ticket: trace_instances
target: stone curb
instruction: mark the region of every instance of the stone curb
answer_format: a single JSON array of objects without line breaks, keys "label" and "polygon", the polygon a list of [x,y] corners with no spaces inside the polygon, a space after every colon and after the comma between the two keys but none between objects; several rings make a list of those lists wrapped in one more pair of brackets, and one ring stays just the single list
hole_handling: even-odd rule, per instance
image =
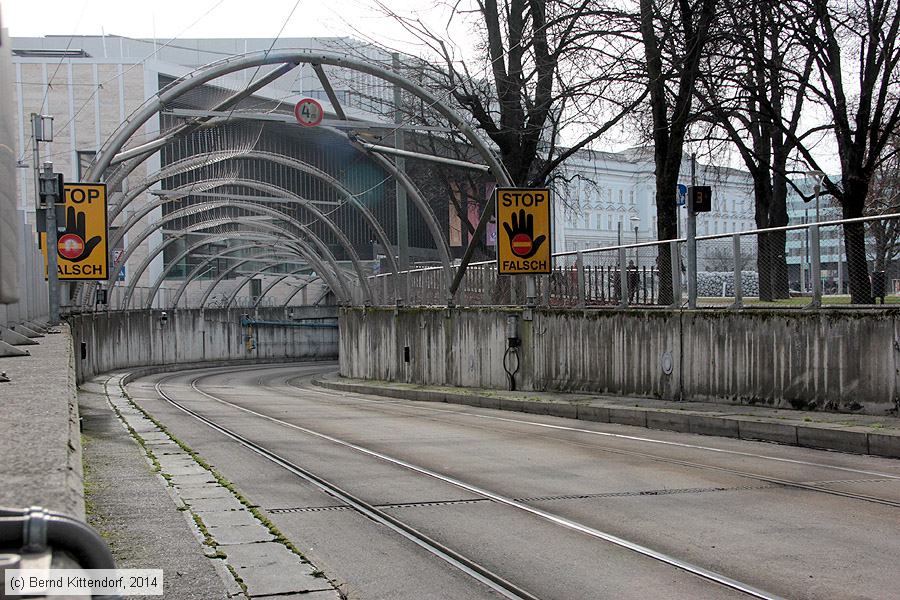
[{"label": "stone curb", "polygon": [[[227,488],[217,481],[214,472],[181,447],[174,437],[148,418],[141,407],[124,393],[124,387],[134,374],[116,372],[89,380],[104,387],[103,394],[122,424],[131,429],[130,433],[151,467],[158,466],[160,481],[179,510],[183,512],[192,531],[223,581],[229,598],[307,595],[311,598],[338,600],[340,596],[331,581],[318,575],[315,565],[295,554],[276,539],[268,527],[240,501],[238,492]],[[206,481],[198,484],[195,479],[202,475]]]},{"label": "stone curb", "polygon": [[529,400],[512,400],[489,396],[423,389],[394,388],[387,382],[378,381],[378,385],[355,383],[324,378],[314,378],[313,384],[329,389],[416,401],[452,403],[478,407],[563,417],[587,421],[628,425],[655,429],[778,443],[820,449],[893,458],[900,458],[900,435],[883,432],[875,432],[866,427],[851,427],[828,424],[799,424],[781,420],[743,416],[699,414],[684,410],[672,410],[642,407],[584,405],[562,401],[537,402]]}]

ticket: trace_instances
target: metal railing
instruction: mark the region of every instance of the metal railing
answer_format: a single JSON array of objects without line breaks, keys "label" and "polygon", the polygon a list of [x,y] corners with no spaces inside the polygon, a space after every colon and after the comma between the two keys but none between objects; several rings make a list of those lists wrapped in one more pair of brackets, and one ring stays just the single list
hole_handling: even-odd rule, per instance
[{"label": "metal railing", "polygon": [[[900,233],[900,214],[885,215],[700,236],[696,236],[697,273],[690,272],[686,238],[648,242],[555,253],[553,274],[535,276],[536,302],[540,306],[590,308],[644,306],[749,308],[754,306],[808,308],[897,302],[900,307]],[[438,267],[428,267],[401,272],[373,275],[369,279],[375,305],[426,305],[445,306],[449,303],[447,275]],[[471,263],[452,303],[459,306],[522,305],[526,303],[525,277],[498,276],[494,260]],[[845,240],[845,228],[859,223],[864,237],[865,261],[848,262]],[[851,280],[865,278],[871,293],[860,302],[850,294]],[[689,279],[695,278],[696,297],[689,297]]]}]

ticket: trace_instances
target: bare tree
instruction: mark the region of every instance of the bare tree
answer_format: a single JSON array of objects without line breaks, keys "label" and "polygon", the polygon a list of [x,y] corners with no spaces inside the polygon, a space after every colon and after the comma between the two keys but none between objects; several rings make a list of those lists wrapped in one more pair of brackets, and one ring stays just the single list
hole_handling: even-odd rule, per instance
[{"label": "bare tree", "polygon": [[417,19],[404,17],[382,5],[383,10],[404,25],[437,60],[420,66],[427,86],[440,91],[470,115],[473,123],[497,146],[501,160],[515,185],[543,186],[567,158],[616,127],[646,96],[646,86],[636,81],[622,57],[632,51],[636,43],[633,16],[619,9],[606,7],[600,0],[477,0],[470,6],[454,5],[453,19],[468,18],[481,59],[462,61],[452,43]]},{"label": "bare tree", "polygon": [[[876,216],[900,213],[900,131],[893,138],[887,151],[888,157],[877,168],[871,183],[865,211],[867,215]],[[872,239],[871,254],[874,271],[886,271],[900,256],[900,219],[887,219],[869,222],[869,232]]]},{"label": "bare tree", "polygon": [[[891,136],[900,128],[900,104],[897,92],[900,85],[900,8],[895,0],[805,0],[785,4],[792,17],[792,24],[815,60],[809,93],[827,113],[826,127],[833,132],[841,167],[840,181],[825,180],[824,187],[841,205],[844,218],[863,217],[877,167],[886,158]],[[855,303],[870,303],[872,299],[866,252],[865,227],[861,222],[844,225],[844,230],[851,299]],[[798,151],[811,167],[821,170],[812,147],[782,127],[786,136],[796,142]],[[790,70],[793,66],[786,64],[781,67]]]},{"label": "bare tree", "polygon": [[[713,125],[721,129],[739,153],[754,182],[755,220],[759,229],[788,225],[787,200],[789,190],[788,167],[799,140],[813,132],[799,130],[806,103],[807,85],[815,58],[799,37],[791,31],[781,3],[776,0],[762,0],[751,2],[728,0],[722,15],[722,34],[713,59],[713,66],[700,74],[697,96]],[[785,231],[759,235],[758,248],[759,295],[762,300],[771,300],[789,297]],[[795,65],[797,76],[781,67],[786,64]]]},{"label": "bare tree", "polygon": [[[650,104],[656,183],[657,237],[661,240],[677,238],[677,209],[676,190],[683,159],[685,137],[696,116],[693,107],[694,90],[707,47],[715,14],[716,0],[639,0],[640,31],[645,59],[643,65],[650,90]],[[673,295],[671,276],[671,259],[669,245],[660,245],[658,261],[660,278],[660,302],[664,304],[671,302]]]}]

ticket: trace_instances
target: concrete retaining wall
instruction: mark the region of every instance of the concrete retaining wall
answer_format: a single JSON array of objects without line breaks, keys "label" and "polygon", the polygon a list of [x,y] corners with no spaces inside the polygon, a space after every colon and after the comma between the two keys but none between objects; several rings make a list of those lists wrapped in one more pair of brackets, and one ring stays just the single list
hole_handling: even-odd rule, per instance
[{"label": "concrete retaining wall", "polygon": [[[120,369],[151,365],[158,366],[175,365],[182,366],[215,362],[246,362],[337,359],[338,343],[337,329],[333,327],[310,327],[261,324],[250,328],[241,324],[242,309],[171,310],[163,324],[160,311],[135,311],[85,314],[68,318],[74,343],[76,376],[79,383],[97,374]],[[295,318],[327,317],[320,325],[335,324],[333,308],[293,307]],[[282,322],[286,320],[284,309],[260,309],[254,317],[260,321]],[[248,350],[245,337],[252,333],[255,349]]]},{"label": "concrete retaining wall", "polygon": [[[408,308],[398,310],[353,308],[340,311],[340,373],[346,377],[400,381],[423,384],[506,389],[507,381],[502,362],[506,346],[505,322],[509,314],[520,315],[521,367],[516,379],[519,390],[582,391],[675,399],[760,404],[791,408],[832,409],[879,414],[897,410],[900,394],[900,311],[701,311],[640,310],[618,311],[534,310],[530,321],[521,310]],[[410,347],[410,363],[404,362],[404,347]]]}]

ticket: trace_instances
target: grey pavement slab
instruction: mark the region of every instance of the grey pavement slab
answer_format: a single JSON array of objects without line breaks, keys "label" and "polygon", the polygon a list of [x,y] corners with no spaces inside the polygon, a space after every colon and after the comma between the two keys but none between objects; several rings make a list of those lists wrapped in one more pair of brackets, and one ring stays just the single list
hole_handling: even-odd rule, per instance
[{"label": "grey pavement slab", "polygon": [[221,550],[234,548],[234,559],[225,558],[224,563],[210,547],[197,545],[197,553],[208,561],[223,582],[224,597],[245,597],[225,563],[240,570],[239,576],[246,586],[251,597],[297,592],[324,591],[334,594],[334,588],[327,580],[313,575],[314,567],[305,563],[282,544],[273,542],[273,535],[237,498],[234,494],[217,482],[212,474],[140,412],[134,409],[127,399],[123,397],[111,380],[106,389],[111,391],[110,400],[131,428],[144,442],[168,478],[165,484],[161,477],[155,477],[159,485],[166,485],[173,509],[177,506],[185,510],[182,514],[183,519],[194,515],[202,521],[205,532],[201,532],[194,522],[190,523],[196,542],[211,540]]},{"label": "grey pavement slab", "polygon": [[85,462],[87,469],[88,504],[90,508],[89,521],[108,540],[119,568],[163,568],[166,599],[183,600],[226,598],[226,588],[221,578],[216,574],[213,563],[199,551],[199,544],[183,512],[178,511],[161,480],[152,470],[142,449],[133,440],[101,395],[81,392],[79,399],[85,422]]},{"label": "grey pavement slab", "polygon": [[235,544],[241,544],[272,541],[273,537],[269,532],[257,524],[237,525],[228,524],[220,527],[209,526],[208,530],[217,543],[223,546]]},{"label": "grey pavement slab", "polygon": [[181,485],[177,482],[173,482],[179,496],[186,501],[194,501],[198,499],[223,498],[228,498],[232,497],[231,492],[217,484]]},{"label": "grey pavement slab", "polygon": [[251,597],[279,595],[294,592],[326,591],[334,589],[326,579],[311,576],[311,572],[306,565],[297,564],[293,565],[272,564],[237,569],[238,574],[243,580]]},{"label": "grey pavement slab", "polygon": [[580,393],[559,393],[528,391],[515,392],[472,388],[454,388],[341,378],[335,374],[319,375],[313,382],[331,389],[418,401],[445,402],[515,411],[539,415],[551,415],[588,421],[605,422],[662,430],[766,441],[853,453],[900,458],[900,418],[889,415],[882,416],[776,409],[763,406],[707,402],[686,402]]},{"label": "grey pavement slab", "polygon": [[[198,498],[192,501],[191,505],[195,512],[201,513],[206,512],[224,513],[235,512],[239,512],[248,514],[243,504],[238,501],[233,495],[229,494],[229,496],[206,498]],[[225,489],[220,486],[216,485],[220,489]]]}]

